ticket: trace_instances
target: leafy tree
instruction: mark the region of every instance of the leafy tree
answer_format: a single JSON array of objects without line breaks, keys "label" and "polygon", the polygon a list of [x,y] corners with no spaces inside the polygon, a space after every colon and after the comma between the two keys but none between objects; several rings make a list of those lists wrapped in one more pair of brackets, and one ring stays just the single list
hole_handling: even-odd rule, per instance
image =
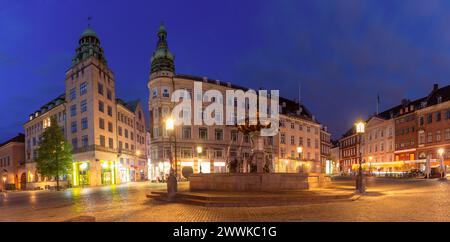
[{"label": "leafy tree", "polygon": [[59,183],[60,177],[69,174],[71,170],[72,166],[72,149],[71,145],[67,142],[61,129],[58,125],[56,118],[52,118],[50,122],[50,126],[44,131],[42,135],[42,139],[37,150],[37,170],[42,176],[47,177],[55,177],[57,184],[57,189],[59,192]]}]

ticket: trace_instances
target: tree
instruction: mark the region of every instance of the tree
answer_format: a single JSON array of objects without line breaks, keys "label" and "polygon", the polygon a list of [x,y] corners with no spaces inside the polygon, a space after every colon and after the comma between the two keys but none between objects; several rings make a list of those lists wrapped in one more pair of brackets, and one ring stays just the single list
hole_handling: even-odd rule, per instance
[{"label": "tree", "polygon": [[58,125],[56,118],[52,118],[50,122],[50,126],[44,131],[42,135],[42,139],[37,150],[37,171],[43,176],[48,178],[52,177],[56,177],[57,187],[58,192],[59,190],[59,183],[60,177],[69,174],[71,170],[72,166],[72,149],[71,145],[67,142],[61,129]]}]

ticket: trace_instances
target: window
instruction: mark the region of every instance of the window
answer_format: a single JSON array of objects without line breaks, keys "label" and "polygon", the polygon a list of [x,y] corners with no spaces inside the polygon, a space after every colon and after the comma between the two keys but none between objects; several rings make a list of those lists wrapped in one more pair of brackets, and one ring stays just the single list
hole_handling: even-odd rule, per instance
[{"label": "window", "polygon": [[112,91],[109,89],[107,89],[107,96],[108,100],[112,100]]},{"label": "window", "polygon": [[181,157],[184,158],[191,158],[193,157],[193,153],[191,148],[182,148],[181,151]]},{"label": "window", "polygon": [[291,129],[295,129],[295,123],[291,123]]},{"label": "window", "polygon": [[424,132],[420,132],[419,135],[419,144],[424,144],[425,142],[425,133]]},{"label": "window", "polygon": [[167,99],[170,95],[169,90],[167,87],[163,87],[162,90],[162,95],[163,97],[167,97]]},{"label": "window", "polygon": [[99,110],[100,112],[104,112],[104,103],[101,101],[99,101]]},{"label": "window", "polygon": [[105,143],[105,136],[101,135],[100,136],[100,146],[105,147],[106,146]]},{"label": "window", "polygon": [[236,130],[232,130],[231,133],[231,139],[233,142],[237,142],[238,140],[238,132]]},{"label": "window", "polygon": [[88,83],[84,82],[80,84],[80,95],[85,95],[87,92],[87,84]]},{"label": "window", "polygon": [[423,126],[424,124],[424,117],[422,116],[420,116],[419,121],[419,126]]},{"label": "window", "polygon": [[191,139],[191,127],[183,127],[182,132],[182,139]]},{"label": "window", "polygon": [[311,139],[308,138],[307,141],[307,147],[311,147]]},{"label": "window", "polygon": [[82,130],[84,130],[88,128],[88,122],[87,118],[83,118],[81,121],[81,126]]},{"label": "window", "polygon": [[118,128],[118,132],[119,136],[122,136],[122,127],[119,126]]},{"label": "window", "polygon": [[134,140],[134,134],[131,130],[130,132],[130,136],[131,140]]},{"label": "window", "polygon": [[223,154],[222,149],[214,149],[214,156],[215,158],[219,158],[223,157]]},{"label": "window", "polygon": [[280,143],[282,144],[286,144],[285,138],[285,134],[283,133],[281,133],[280,138]]},{"label": "window", "polygon": [[76,133],[77,131],[77,125],[76,121],[75,121],[71,123],[71,131],[72,133]]},{"label": "window", "polygon": [[450,129],[446,129],[445,132],[445,138],[446,140],[450,140]]},{"label": "window", "polygon": [[70,100],[72,100],[76,99],[76,89],[74,88],[73,87],[70,91]]},{"label": "window", "polygon": [[290,137],[291,141],[290,140],[291,145],[295,145],[295,136],[292,136]]},{"label": "window", "polygon": [[70,110],[71,114],[71,118],[72,117],[76,116],[77,111],[76,106],[77,105],[71,105]]},{"label": "window", "polygon": [[439,130],[440,131],[436,131],[436,142],[440,142],[441,140],[441,131]]},{"label": "window", "polygon": [[441,121],[441,112],[436,112],[436,120],[437,122]]},{"label": "window", "polygon": [[108,115],[112,117],[113,115],[113,111],[111,106],[108,106]]},{"label": "window", "polygon": [[108,130],[109,132],[113,132],[113,126],[112,122],[108,122]]},{"label": "window", "polygon": [[446,110],[446,118],[447,120],[450,119],[450,109]]},{"label": "window", "polygon": [[428,114],[427,120],[428,124],[431,124],[433,119],[433,115],[432,114]]},{"label": "window", "polygon": [[86,135],[84,136],[82,136],[82,147],[84,148],[88,147],[88,136]]},{"label": "window", "polygon": [[303,146],[303,137],[299,137],[299,146]]},{"label": "window", "polygon": [[100,118],[99,121],[99,128],[104,130],[105,128],[105,124],[104,119]]},{"label": "window", "polygon": [[103,89],[103,84],[99,83],[98,84],[98,92],[101,96],[102,95],[104,94]]},{"label": "window", "polygon": [[153,90],[153,98],[157,97],[158,95],[158,89],[156,86]]},{"label": "window", "polygon": [[129,137],[128,132],[127,128],[126,130],[125,128],[125,138],[128,138]]},{"label": "window", "polygon": [[208,138],[208,133],[206,128],[199,128],[199,138],[203,140],[207,140]]},{"label": "window", "polygon": [[433,135],[432,132],[428,132],[427,141],[429,143],[431,143],[433,139]]},{"label": "window", "polygon": [[80,105],[80,109],[81,113],[83,113],[87,111],[87,101],[85,100],[83,100]]},{"label": "window", "polygon": [[250,136],[247,134],[246,133],[243,137],[245,143],[250,143]]},{"label": "window", "polygon": [[223,140],[223,130],[219,129],[216,129],[215,132],[215,140]]},{"label": "window", "polygon": [[111,149],[115,148],[112,146],[114,146],[114,142],[112,138],[109,138],[109,148]]},{"label": "window", "polygon": [[73,149],[77,149],[78,147],[78,139],[77,138],[73,138],[72,141],[72,147]]}]

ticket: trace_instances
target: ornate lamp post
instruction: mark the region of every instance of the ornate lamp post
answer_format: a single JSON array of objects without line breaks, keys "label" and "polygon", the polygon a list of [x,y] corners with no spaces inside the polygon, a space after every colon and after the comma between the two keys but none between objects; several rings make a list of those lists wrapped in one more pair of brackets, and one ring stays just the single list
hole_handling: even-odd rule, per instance
[{"label": "ornate lamp post", "polygon": [[5,173],[2,178],[3,182],[3,191],[6,193],[7,192],[6,187],[7,174]]},{"label": "ornate lamp post", "polygon": [[443,150],[442,148],[438,150],[438,153],[440,157],[441,174],[441,178],[443,179],[446,178],[446,171],[444,161],[444,151],[445,153],[444,148]]},{"label": "ornate lamp post", "polygon": [[202,155],[203,150],[202,146],[198,146],[197,149],[198,163],[199,161],[200,172],[199,172],[201,175],[202,171],[202,160],[200,158],[201,153]]},{"label": "ornate lamp post", "polygon": [[[297,147],[298,158],[301,162],[302,160],[303,147],[299,146],[300,147]],[[304,165],[302,162],[302,172],[304,172]]]},{"label": "ornate lamp post", "polygon": [[[175,121],[171,118],[168,118],[165,123],[166,123],[166,131],[173,131],[173,135],[175,136],[175,142],[174,140],[175,147],[174,154],[175,152],[174,159],[172,158],[173,156],[171,151],[170,161],[171,169],[170,167],[170,172],[167,183],[168,198],[171,200],[175,197],[177,190],[177,180],[176,176],[177,168],[177,161],[176,152],[177,154],[176,145],[175,125]],[[171,135],[169,135],[169,144],[171,144]]]},{"label": "ornate lamp post", "polygon": [[364,193],[365,191],[365,187],[363,183],[363,178],[362,161],[361,142],[362,136],[365,132],[365,124],[363,121],[359,121],[354,125],[356,126],[357,140],[359,156],[358,158],[359,160],[359,169],[356,181],[356,190],[360,193]]}]

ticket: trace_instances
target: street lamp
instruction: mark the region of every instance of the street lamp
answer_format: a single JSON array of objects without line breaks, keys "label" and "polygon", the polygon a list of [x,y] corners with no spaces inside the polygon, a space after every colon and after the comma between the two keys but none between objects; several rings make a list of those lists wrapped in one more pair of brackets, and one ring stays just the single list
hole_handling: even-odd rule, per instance
[{"label": "street lamp", "polygon": [[[204,151],[203,150],[202,146],[197,146],[197,153],[198,158],[200,158],[200,154]],[[198,159],[199,164],[200,168],[200,175],[202,172],[202,160],[200,159]]]},{"label": "street lamp", "polygon": [[361,142],[362,136],[365,132],[365,123],[362,121],[358,121],[355,125],[357,136],[357,141],[359,156],[359,170],[356,181],[356,191],[357,189],[360,193],[364,193],[365,192],[365,188],[363,182],[362,160],[361,146]]},{"label": "street lamp", "polygon": [[445,178],[446,176],[446,171],[444,163],[444,152],[445,152],[443,148],[442,148],[438,150],[438,153],[440,157],[441,174],[441,178]]},{"label": "street lamp", "polygon": [[7,177],[5,173],[2,178],[3,182],[3,183],[4,189],[3,187],[5,194],[6,192],[6,183]]},{"label": "street lamp", "polygon": [[[175,122],[173,118],[170,117],[166,119],[165,123],[166,127],[166,131],[173,131],[174,137],[174,151],[175,155],[174,156],[174,161],[172,157],[173,157],[172,152],[171,153],[170,160],[171,166],[170,173],[168,178],[167,185],[168,196],[171,201],[175,196],[177,191],[177,175],[176,177],[177,169],[177,151],[176,142],[175,127]],[[171,144],[171,135],[169,135],[169,144]]]},{"label": "street lamp", "polygon": [[303,147],[299,146],[298,148],[297,146],[297,152],[299,155],[299,159],[302,159],[301,155],[303,152]]},{"label": "street lamp", "polygon": [[[297,147],[297,151],[299,159],[300,160],[302,160],[303,147],[299,146]],[[304,165],[302,162],[302,172],[304,172]]]}]

